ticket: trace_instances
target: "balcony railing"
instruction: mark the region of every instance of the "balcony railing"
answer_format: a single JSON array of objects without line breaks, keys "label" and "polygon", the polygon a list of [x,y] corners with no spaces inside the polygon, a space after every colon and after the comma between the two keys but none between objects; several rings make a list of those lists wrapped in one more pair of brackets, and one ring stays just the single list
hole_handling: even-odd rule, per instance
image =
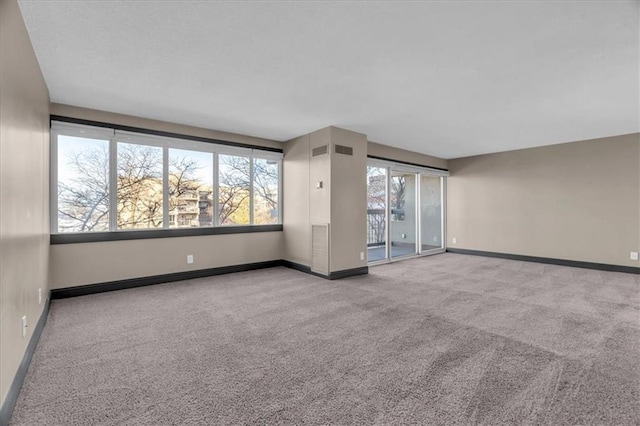
[{"label": "balcony railing", "polygon": [[367,209],[367,246],[369,247],[383,245],[385,244],[386,226],[386,218],[385,209]]}]

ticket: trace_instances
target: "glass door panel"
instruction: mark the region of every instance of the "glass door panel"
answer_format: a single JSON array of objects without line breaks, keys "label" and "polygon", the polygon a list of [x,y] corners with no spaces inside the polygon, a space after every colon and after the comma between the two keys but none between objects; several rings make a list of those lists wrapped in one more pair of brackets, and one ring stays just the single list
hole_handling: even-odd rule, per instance
[{"label": "glass door panel", "polygon": [[387,193],[387,169],[383,167],[368,166],[367,171],[367,261],[372,262],[388,259],[386,241]]},{"label": "glass door panel", "polygon": [[442,229],[442,178],[438,176],[421,175],[420,190],[421,249],[421,252],[443,248]]},{"label": "glass door panel", "polygon": [[392,170],[390,182],[390,244],[391,258],[395,258],[403,256],[417,254],[416,235],[417,237],[416,226],[416,174],[405,172]]}]

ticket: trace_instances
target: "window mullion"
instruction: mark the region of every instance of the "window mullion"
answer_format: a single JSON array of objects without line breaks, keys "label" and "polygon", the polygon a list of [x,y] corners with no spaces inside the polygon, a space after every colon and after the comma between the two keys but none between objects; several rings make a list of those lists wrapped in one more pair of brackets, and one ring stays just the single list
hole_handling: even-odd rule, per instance
[{"label": "window mullion", "polygon": [[109,141],[109,157],[108,161],[109,169],[109,231],[117,231],[117,190],[118,192],[117,183],[117,144],[116,140],[113,136]]},{"label": "window mullion", "polygon": [[214,152],[213,159],[214,162],[213,167],[213,180],[214,184],[213,193],[213,226],[219,226],[219,164],[219,156],[217,152]]},{"label": "window mullion", "polygon": [[278,164],[278,224],[283,224],[283,161],[279,159]]},{"label": "window mullion", "polygon": [[58,233],[58,199],[59,195],[58,186],[58,154],[57,150],[58,142],[58,135],[57,132],[52,134],[50,148],[50,229],[51,233]]},{"label": "window mullion", "polygon": [[166,145],[163,148],[163,173],[162,177],[163,195],[163,228],[168,230],[169,226],[169,153],[169,149]]},{"label": "window mullion", "polygon": [[250,211],[249,213],[250,221],[250,225],[254,225],[254,189],[253,191],[254,185],[254,175],[253,177],[254,170],[254,161],[253,156],[249,156],[249,193],[250,199],[249,197],[250,203],[249,207]]}]

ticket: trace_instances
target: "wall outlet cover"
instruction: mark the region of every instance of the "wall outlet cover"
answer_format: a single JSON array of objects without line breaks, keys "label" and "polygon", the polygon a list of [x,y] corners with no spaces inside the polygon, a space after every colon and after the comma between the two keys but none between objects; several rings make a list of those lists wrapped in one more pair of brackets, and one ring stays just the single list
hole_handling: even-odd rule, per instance
[{"label": "wall outlet cover", "polygon": [[639,253],[637,252],[630,252],[630,259],[633,260],[638,260],[639,258]]},{"label": "wall outlet cover", "polygon": [[27,333],[27,317],[23,315],[21,324],[22,326],[22,337],[25,337]]}]

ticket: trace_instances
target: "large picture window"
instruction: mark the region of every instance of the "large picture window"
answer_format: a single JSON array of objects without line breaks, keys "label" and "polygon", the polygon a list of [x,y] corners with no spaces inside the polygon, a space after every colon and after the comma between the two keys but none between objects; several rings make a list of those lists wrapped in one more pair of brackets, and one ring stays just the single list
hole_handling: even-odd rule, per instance
[{"label": "large picture window", "polygon": [[59,122],[52,122],[52,234],[82,233],[141,230],[181,229],[281,224],[280,207],[281,153],[258,149],[230,146],[201,141],[187,140]]}]

